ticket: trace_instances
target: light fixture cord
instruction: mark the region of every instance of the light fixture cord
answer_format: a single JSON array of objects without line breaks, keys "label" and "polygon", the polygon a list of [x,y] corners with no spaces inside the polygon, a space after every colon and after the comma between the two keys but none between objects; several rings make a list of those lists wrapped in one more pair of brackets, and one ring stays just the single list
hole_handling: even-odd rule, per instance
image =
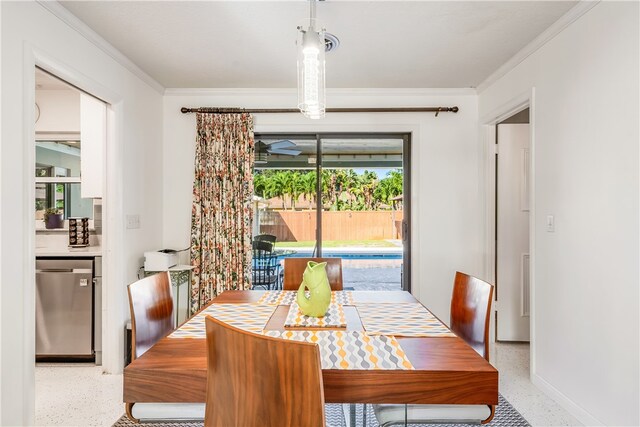
[{"label": "light fixture cord", "polygon": [[316,15],[316,0],[310,0],[310,23],[315,30],[315,24],[314,20]]}]

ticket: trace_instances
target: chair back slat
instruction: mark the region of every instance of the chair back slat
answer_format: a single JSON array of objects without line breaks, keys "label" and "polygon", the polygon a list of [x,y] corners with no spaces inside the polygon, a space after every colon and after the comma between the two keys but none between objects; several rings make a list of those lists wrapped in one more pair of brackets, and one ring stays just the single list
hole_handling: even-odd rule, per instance
[{"label": "chair back slat", "polygon": [[274,245],[277,239],[278,238],[274,235],[266,234],[263,234],[255,236],[254,241],[265,241],[270,242]]},{"label": "chair back slat", "polygon": [[174,310],[169,272],[162,272],[137,281],[128,286],[129,303],[131,316],[132,330],[132,358],[134,359],[140,356],[159,340],[175,329]]},{"label": "chair back slat", "polygon": [[332,291],[336,291],[343,290],[342,265],[342,258],[285,258],[284,263],[284,271],[283,290],[298,290],[302,281],[303,274],[309,261],[322,262],[327,262],[326,268],[328,278]]},{"label": "chair back slat", "polygon": [[268,289],[277,289],[279,282],[279,262],[278,258],[274,253],[274,244],[266,240],[253,240],[252,263],[252,289],[259,286]]},{"label": "chair back slat", "polygon": [[489,337],[490,309],[493,296],[493,285],[474,277],[460,272],[456,272],[451,303],[451,315],[450,322],[451,330],[464,340],[485,359],[489,361]]},{"label": "chair back slat", "polygon": [[208,364],[205,421],[205,427],[251,426],[296,427],[300,426],[319,427],[325,425],[324,410],[324,394],[319,349],[316,344],[286,340],[250,333],[231,326],[207,315],[206,325]]}]

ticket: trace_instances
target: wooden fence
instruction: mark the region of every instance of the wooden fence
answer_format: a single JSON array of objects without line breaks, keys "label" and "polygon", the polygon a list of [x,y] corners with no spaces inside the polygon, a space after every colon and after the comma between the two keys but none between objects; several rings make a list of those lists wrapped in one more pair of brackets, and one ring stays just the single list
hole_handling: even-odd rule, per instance
[{"label": "wooden fence", "polygon": [[[402,235],[402,227],[403,211],[324,211],[323,216],[323,240],[367,240],[400,239]],[[259,212],[260,233],[276,235],[278,241],[311,241],[316,239],[316,211],[282,211],[268,210]]]}]

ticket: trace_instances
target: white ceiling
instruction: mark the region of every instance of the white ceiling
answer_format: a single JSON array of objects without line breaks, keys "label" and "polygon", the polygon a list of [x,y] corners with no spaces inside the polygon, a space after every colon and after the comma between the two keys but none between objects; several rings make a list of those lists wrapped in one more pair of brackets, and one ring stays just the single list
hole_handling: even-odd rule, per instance
[{"label": "white ceiling", "polygon": [[[464,2],[460,1],[356,1],[330,0],[318,4],[318,17],[329,31],[339,37],[342,46],[327,55],[327,86],[331,88],[402,88],[475,87],[577,3],[565,1]],[[291,88],[296,86],[296,28],[308,14],[308,1],[245,1],[61,1],[64,6],[166,88]]]},{"label": "white ceiling", "polygon": [[45,72],[38,68],[36,68],[35,73],[36,90],[58,90],[71,91],[76,90],[65,82]]}]

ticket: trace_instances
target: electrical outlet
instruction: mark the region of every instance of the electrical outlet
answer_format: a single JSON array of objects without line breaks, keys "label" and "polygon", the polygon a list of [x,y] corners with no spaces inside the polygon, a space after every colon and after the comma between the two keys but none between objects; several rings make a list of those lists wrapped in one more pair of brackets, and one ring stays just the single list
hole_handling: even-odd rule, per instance
[{"label": "electrical outlet", "polygon": [[126,218],[126,228],[129,229],[139,229],[140,227],[140,216],[137,214],[133,215],[127,215]]}]

